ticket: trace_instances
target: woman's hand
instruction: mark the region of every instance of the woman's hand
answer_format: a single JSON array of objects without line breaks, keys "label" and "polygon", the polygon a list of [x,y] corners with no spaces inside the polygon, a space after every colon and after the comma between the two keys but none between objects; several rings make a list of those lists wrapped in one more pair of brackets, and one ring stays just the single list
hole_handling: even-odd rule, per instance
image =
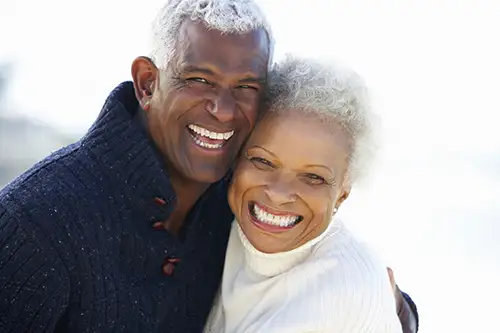
[{"label": "woman's hand", "polygon": [[393,292],[395,296],[397,308],[398,313],[399,313],[402,306],[402,304],[404,301],[404,300],[400,291],[396,283],[393,270],[391,268],[387,267],[389,278]]}]

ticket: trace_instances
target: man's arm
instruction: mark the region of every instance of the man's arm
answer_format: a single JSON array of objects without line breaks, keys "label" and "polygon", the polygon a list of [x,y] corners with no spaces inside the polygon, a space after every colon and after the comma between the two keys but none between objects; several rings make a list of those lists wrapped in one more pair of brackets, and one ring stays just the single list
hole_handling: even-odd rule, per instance
[{"label": "man's arm", "polygon": [[403,329],[403,333],[417,333],[418,331],[419,321],[417,308],[415,304],[408,294],[402,292],[396,284],[394,274],[391,268],[388,267],[387,270],[392,288],[396,299],[397,309],[399,318]]},{"label": "man's arm", "polygon": [[403,329],[403,333],[414,333],[418,332],[419,320],[418,315],[417,308],[415,304],[409,295],[399,290],[399,289],[396,285],[397,292],[400,296],[396,296],[398,299],[398,316],[401,322]]},{"label": "man's arm", "polygon": [[63,314],[67,306],[69,290],[69,280],[67,272],[58,256],[48,244],[44,245],[36,240],[32,232],[28,232],[22,229],[18,222],[8,217],[8,213],[0,206],[0,332],[50,332],[54,331],[58,321]]}]

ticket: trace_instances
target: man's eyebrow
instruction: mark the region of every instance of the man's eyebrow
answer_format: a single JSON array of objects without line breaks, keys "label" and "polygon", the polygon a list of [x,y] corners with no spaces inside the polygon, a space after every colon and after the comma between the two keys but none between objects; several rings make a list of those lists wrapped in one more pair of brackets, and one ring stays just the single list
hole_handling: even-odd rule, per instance
[{"label": "man's eyebrow", "polygon": [[[215,72],[208,68],[194,65],[187,64],[183,66],[181,66],[180,71],[182,74],[199,73],[211,76],[216,76]],[[248,73],[244,78],[239,80],[238,82],[243,84],[254,83],[265,85],[267,81],[267,77],[263,76],[256,76],[252,74]]]},{"label": "man's eyebrow", "polygon": [[262,85],[266,84],[267,80],[267,78],[265,77],[259,77],[247,76],[247,77],[240,80],[239,79],[239,83],[255,83],[262,84]]},{"label": "man's eyebrow", "polygon": [[214,72],[211,70],[207,68],[191,65],[181,66],[181,72],[184,73],[202,73],[208,75],[214,75]]}]

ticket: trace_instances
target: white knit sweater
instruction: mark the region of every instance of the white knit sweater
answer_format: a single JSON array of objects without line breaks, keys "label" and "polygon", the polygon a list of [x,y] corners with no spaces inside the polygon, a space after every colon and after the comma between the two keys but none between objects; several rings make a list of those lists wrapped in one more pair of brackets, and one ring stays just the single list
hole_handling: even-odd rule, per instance
[{"label": "white knit sweater", "polygon": [[233,225],[228,246],[221,290],[205,328],[205,332],[224,333],[385,333],[401,333],[402,329],[397,315],[395,301],[385,267],[347,231],[340,221],[334,220],[323,234],[300,247],[288,252],[272,254],[265,254],[255,249],[245,236],[236,221]]}]

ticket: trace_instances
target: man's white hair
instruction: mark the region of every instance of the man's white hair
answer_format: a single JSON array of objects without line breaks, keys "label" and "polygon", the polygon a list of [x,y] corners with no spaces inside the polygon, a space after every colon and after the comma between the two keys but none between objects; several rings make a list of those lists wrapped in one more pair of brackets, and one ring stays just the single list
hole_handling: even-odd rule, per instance
[{"label": "man's white hair", "polygon": [[152,26],[152,51],[151,58],[156,65],[161,69],[166,69],[169,63],[176,53],[179,31],[181,24],[187,19],[204,23],[208,29],[214,29],[226,34],[243,34],[263,28],[266,32],[269,39],[269,60],[271,63],[274,49],[274,41],[270,26],[262,10],[254,0],[168,0],[159,12]]},{"label": "man's white hair", "polygon": [[[270,73],[269,83],[268,108],[267,112],[284,113],[291,111],[299,111],[308,116],[317,117],[327,123],[334,121],[341,126],[349,137],[350,149],[349,156],[348,182],[353,185],[366,176],[372,167],[372,163],[378,146],[376,134],[379,126],[379,118],[371,110],[367,89],[361,77],[353,71],[334,63],[317,60],[300,58],[288,55],[285,59],[275,64]],[[308,135],[314,135],[314,133],[302,133]]]}]

